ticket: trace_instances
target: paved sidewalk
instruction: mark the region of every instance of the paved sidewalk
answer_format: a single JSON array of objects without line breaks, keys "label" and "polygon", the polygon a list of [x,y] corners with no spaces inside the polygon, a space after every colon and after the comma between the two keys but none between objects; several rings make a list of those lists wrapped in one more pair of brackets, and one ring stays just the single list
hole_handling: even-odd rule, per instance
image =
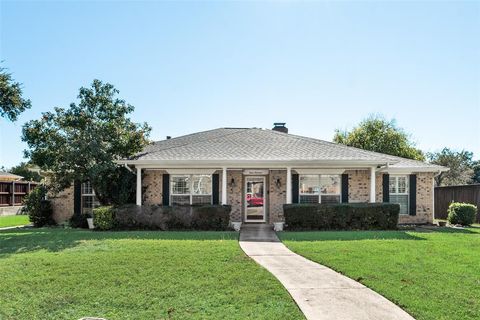
[{"label": "paved sidewalk", "polygon": [[361,320],[413,320],[411,316],[393,303],[377,293],[361,284],[330,269],[294,253],[281,243],[270,225],[262,224],[243,226],[240,235],[240,246],[246,254],[269,271],[281,282],[291,295],[307,319],[319,319],[323,320],[332,319],[346,320],[350,319]]}]

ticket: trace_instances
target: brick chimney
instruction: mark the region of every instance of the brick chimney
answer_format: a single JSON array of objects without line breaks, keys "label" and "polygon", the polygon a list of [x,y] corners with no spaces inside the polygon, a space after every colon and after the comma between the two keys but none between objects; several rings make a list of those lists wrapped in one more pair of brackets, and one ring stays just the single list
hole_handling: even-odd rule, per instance
[{"label": "brick chimney", "polygon": [[278,123],[274,123],[274,128],[273,126],[272,130],[284,133],[288,133],[288,128],[284,125],[287,123],[282,123],[276,122]]}]

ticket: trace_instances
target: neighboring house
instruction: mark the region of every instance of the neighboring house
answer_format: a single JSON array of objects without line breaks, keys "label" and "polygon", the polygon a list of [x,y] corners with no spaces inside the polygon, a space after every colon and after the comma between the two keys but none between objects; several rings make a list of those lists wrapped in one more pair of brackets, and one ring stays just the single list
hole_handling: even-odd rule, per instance
[{"label": "neighboring house", "polygon": [[24,178],[21,176],[17,175],[7,172],[0,171],[0,182],[9,182],[22,180]]},{"label": "neighboring house", "polygon": [[0,172],[0,215],[14,215],[20,213],[22,206],[22,202],[25,197],[38,183],[27,181],[22,181],[23,177],[18,175],[13,174],[8,172]]},{"label": "neighboring house", "polygon": [[[289,134],[284,123],[276,123],[272,130],[253,128],[220,128],[156,142],[148,146],[140,153],[131,158],[118,161],[137,173],[137,205],[227,204],[232,206],[231,221],[274,223],[283,219],[283,204],[288,203],[324,203],[385,202],[398,203],[400,207],[400,223],[428,223],[433,221],[433,198],[434,176],[447,168],[422,162],[368,151],[311,138]],[[91,195],[78,186],[69,191],[76,194],[76,202],[70,197],[71,204],[77,203],[76,213],[82,211],[81,205],[89,206],[92,201],[79,200]],[[65,215],[57,214],[57,219]]]}]

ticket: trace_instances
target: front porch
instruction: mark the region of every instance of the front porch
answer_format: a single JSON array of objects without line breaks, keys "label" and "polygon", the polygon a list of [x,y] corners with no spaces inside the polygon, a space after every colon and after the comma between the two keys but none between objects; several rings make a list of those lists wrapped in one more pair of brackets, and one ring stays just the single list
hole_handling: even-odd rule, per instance
[{"label": "front porch", "polygon": [[[285,167],[281,168],[242,168],[230,167],[193,169],[145,167],[137,166],[135,171],[137,175],[136,194],[136,205],[146,204],[169,205],[189,204],[193,205],[206,204],[219,204],[232,206],[231,221],[272,223],[283,221],[283,204],[317,201],[322,202],[330,201],[343,202],[382,202],[382,173],[375,167],[351,168],[347,169],[339,168],[326,168],[322,169]],[[331,177],[331,186],[315,186],[311,186],[307,178],[312,177]]]}]

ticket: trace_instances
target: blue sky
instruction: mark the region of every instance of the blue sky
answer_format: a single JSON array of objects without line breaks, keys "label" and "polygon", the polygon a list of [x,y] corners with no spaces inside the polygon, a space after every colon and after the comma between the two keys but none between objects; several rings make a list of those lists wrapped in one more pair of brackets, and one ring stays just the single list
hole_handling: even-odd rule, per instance
[{"label": "blue sky", "polygon": [[0,118],[0,165],[13,166],[22,160],[21,125],[56,106],[66,106],[75,99],[81,86],[88,86],[94,78],[113,83],[120,91],[120,96],[136,107],[134,121],[147,121],[153,128],[151,138],[156,140],[218,127],[256,127],[271,128],[272,122],[286,122],[292,133],[331,140],[336,128],[350,128],[371,113],[380,113],[397,121],[425,151],[435,151],[445,146],[473,151],[476,159],[480,158],[480,2],[272,2],[45,2],[1,1],[0,6],[1,58],[17,80],[23,83],[25,96],[32,100],[33,107],[12,124]]}]

